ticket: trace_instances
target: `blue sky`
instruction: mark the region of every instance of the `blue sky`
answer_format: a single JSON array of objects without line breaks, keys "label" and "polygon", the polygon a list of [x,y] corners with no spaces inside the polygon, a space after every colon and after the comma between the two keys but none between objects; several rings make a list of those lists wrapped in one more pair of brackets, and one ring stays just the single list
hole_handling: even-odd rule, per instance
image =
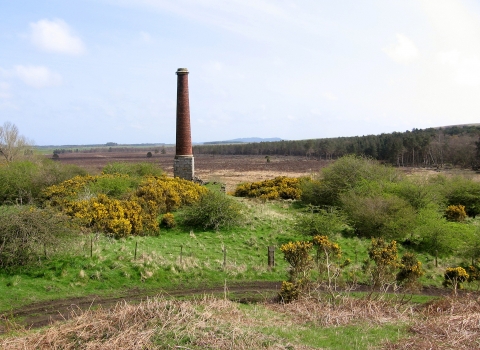
[{"label": "blue sky", "polygon": [[257,136],[302,139],[373,134],[437,126],[480,122],[480,2],[471,0],[296,0],[68,0],[0,0],[0,124],[6,121],[16,124],[21,133],[39,145],[83,144],[112,142],[125,143],[175,142],[176,69],[182,67],[189,68],[190,102],[193,142],[199,142]]}]

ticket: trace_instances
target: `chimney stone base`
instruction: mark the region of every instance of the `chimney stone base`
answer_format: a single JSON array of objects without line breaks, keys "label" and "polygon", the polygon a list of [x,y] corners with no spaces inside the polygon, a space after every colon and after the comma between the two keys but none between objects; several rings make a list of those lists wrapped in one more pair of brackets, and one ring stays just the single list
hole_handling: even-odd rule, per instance
[{"label": "chimney stone base", "polygon": [[190,181],[194,179],[194,159],[193,155],[176,155],[174,161],[174,177],[179,177]]}]

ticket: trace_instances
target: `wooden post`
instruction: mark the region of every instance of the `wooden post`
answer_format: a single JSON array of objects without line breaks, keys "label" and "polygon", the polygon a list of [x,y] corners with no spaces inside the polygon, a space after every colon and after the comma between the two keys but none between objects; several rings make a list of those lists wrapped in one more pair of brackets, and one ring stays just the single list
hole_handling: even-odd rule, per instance
[{"label": "wooden post", "polygon": [[275,265],[275,247],[273,246],[268,246],[268,266],[270,267],[274,267]]},{"label": "wooden post", "polygon": [[223,263],[223,267],[226,268],[226,267],[227,251],[225,247],[223,250],[224,259]]},{"label": "wooden post", "polygon": [[92,259],[93,256],[93,236],[91,236],[91,240],[90,251],[90,255]]},{"label": "wooden post", "polygon": [[435,250],[435,267],[438,267],[438,250]]},{"label": "wooden post", "polygon": [[136,241],[135,244],[134,259],[135,261],[137,258],[137,251],[138,241]]}]

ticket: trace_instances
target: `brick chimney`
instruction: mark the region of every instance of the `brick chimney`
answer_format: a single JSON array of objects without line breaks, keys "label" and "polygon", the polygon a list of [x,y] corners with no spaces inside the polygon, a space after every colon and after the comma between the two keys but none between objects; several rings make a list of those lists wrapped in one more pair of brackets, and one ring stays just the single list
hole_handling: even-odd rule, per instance
[{"label": "brick chimney", "polygon": [[191,133],[189,100],[188,77],[188,69],[184,68],[178,68],[177,73],[177,97],[176,120],[176,153],[174,161],[174,176],[189,180],[193,180],[194,176],[194,159],[192,150]]}]

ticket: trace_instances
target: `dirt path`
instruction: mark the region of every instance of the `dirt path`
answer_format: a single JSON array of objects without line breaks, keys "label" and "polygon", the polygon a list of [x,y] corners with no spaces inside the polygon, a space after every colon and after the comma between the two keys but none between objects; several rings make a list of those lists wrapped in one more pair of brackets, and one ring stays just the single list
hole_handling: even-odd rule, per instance
[{"label": "dirt path", "polygon": [[[5,319],[12,319],[28,329],[33,329],[43,327],[51,324],[55,322],[69,319],[87,309],[100,307],[107,308],[114,307],[117,303],[122,302],[137,303],[150,297],[159,295],[176,298],[190,297],[208,295],[226,296],[230,300],[238,302],[260,302],[271,301],[277,294],[281,287],[281,282],[261,281],[254,281],[238,284],[227,285],[227,289],[223,286],[204,288],[178,289],[176,290],[153,290],[133,289],[128,291],[124,296],[118,297],[105,297],[94,295],[82,297],[40,302],[32,304],[13,310],[7,314],[0,315],[0,320]],[[451,291],[443,288],[427,287],[418,294],[434,296],[443,296],[451,294]],[[367,292],[371,289],[367,286],[359,285],[355,291]],[[5,325],[0,323],[0,334],[6,333]]]},{"label": "dirt path", "polygon": [[[0,316],[0,320],[5,318],[12,319],[20,323],[27,328],[39,328],[53,323],[59,321],[68,319],[84,310],[97,307],[110,308],[121,302],[137,303],[149,297],[160,295],[177,298],[208,295],[225,295],[228,299],[239,302],[256,302],[269,300],[273,298],[279,290],[281,286],[281,282],[257,281],[231,285],[206,288],[199,288],[172,290],[151,290],[133,289],[128,291],[125,296],[117,297],[104,297],[93,295],[82,297],[59,300],[48,301],[31,304],[17,309]],[[0,334],[5,333],[5,326],[0,323]]]}]

